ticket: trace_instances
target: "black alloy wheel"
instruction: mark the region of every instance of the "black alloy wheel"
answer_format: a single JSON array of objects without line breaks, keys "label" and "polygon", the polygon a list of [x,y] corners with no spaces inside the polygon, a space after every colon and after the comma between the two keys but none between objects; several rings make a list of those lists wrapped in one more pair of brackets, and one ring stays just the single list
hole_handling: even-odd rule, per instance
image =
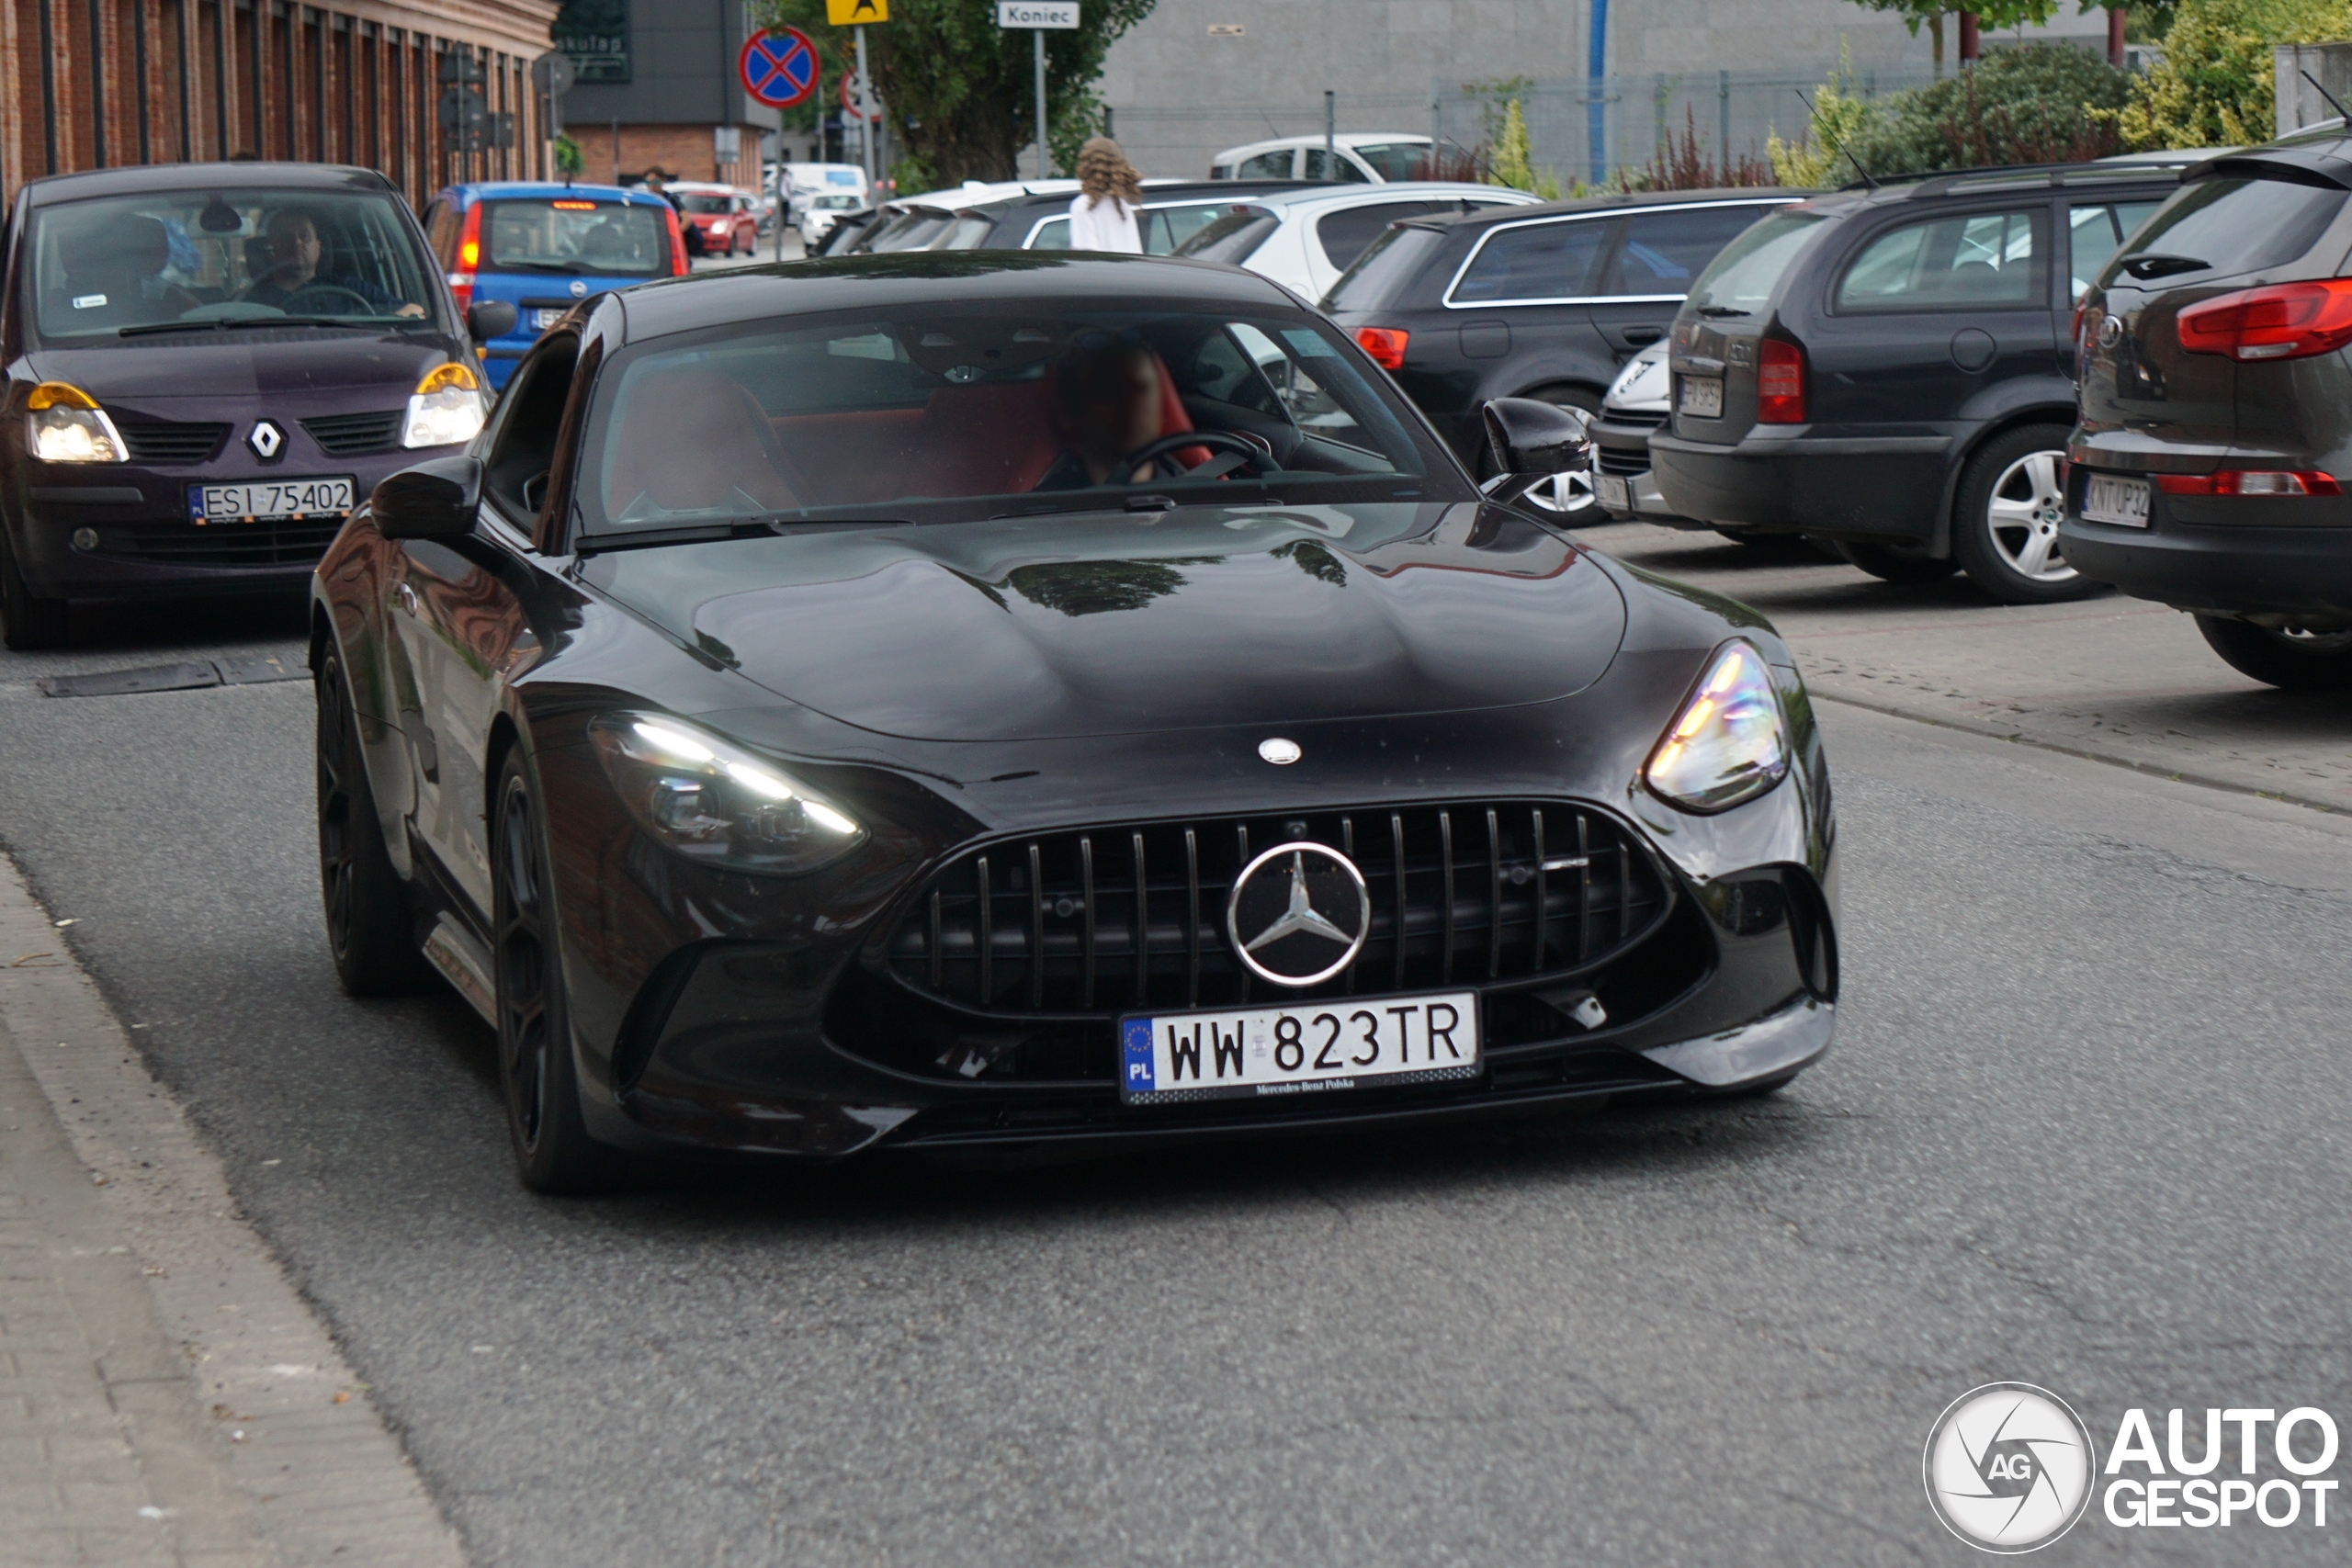
[{"label": "black alloy wheel", "polygon": [[1834,541],[1836,551],[1849,563],[1872,576],[1892,583],[1911,584],[1936,582],[1953,575],[1959,569],[1957,561],[1935,558],[1922,547],[1840,539]]},{"label": "black alloy wheel", "polygon": [[588,1137],[582,1114],[558,948],[559,930],[539,799],[526,759],[519,747],[510,751],[501,771],[492,827],[493,928],[498,1066],[511,1139],[524,1185],[541,1193],[568,1194],[599,1190],[609,1185],[616,1170],[613,1153]]},{"label": "black alloy wheel", "polygon": [[0,641],[14,651],[32,651],[61,647],[67,639],[67,606],[63,600],[35,597],[19,570],[5,525],[0,523]]},{"label": "black alloy wheel", "polygon": [[2316,632],[2297,628],[2274,629],[2234,619],[2199,615],[2195,617],[2199,629],[2211,648],[2232,667],[2256,680],[2290,691],[2335,692],[2352,690],[2352,631],[2337,630]]},{"label": "black alloy wheel", "polygon": [[2066,446],[2070,426],[2052,423],[2024,426],[1995,435],[1972,457],[1962,475],[1954,502],[1951,540],[1955,558],[1973,581],[1996,601],[2015,605],[2075,601],[2106,592],[2106,585],[2085,578],[2064,559],[2058,534],[2065,514]]},{"label": "black alloy wheel", "polygon": [[410,993],[423,983],[427,970],[413,941],[413,909],[405,886],[391,863],[364,765],[356,716],[351,705],[339,653],[331,646],[322,652],[314,676],[318,833],[321,880],[330,952],[344,990],[353,996],[386,996]]}]

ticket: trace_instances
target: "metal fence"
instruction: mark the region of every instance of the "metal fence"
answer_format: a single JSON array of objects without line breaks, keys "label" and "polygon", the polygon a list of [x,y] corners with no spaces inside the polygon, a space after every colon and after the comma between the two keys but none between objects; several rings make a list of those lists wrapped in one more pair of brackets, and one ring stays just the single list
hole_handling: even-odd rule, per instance
[{"label": "metal fence", "polygon": [[[1832,73],[1828,65],[1810,73],[1694,72],[1532,81],[1498,94],[1433,78],[1424,95],[1339,93],[1334,103],[1337,130],[1430,133],[1468,150],[1489,141],[1508,98],[1519,99],[1527,123],[1534,166],[1556,178],[1565,192],[1576,179],[1597,184],[1618,167],[1647,165],[1668,140],[1694,136],[1701,152],[1715,163],[1763,156],[1769,137],[1800,138],[1810,118],[1805,101]],[[1261,140],[1321,133],[1326,128],[1326,107],[1319,95],[1310,100],[1170,107],[1114,106],[1114,131],[1131,159],[1149,175],[1200,177],[1221,149]],[[1931,71],[1857,71],[1851,80],[1856,95],[1873,98],[1930,83]]]}]

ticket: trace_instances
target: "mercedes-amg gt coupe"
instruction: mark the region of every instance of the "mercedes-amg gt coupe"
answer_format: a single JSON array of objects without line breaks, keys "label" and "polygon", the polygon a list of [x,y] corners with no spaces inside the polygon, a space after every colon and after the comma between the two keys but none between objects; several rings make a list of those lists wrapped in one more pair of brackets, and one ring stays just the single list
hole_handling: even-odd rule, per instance
[{"label": "mercedes-amg gt coupe", "polygon": [[657,283],[589,300],[546,331],[464,454],[412,467],[379,484],[317,569],[314,599],[319,837],[329,946],[346,988],[381,995],[443,976],[490,1020],[522,1179],[542,1191],[605,1186],[638,1154],[701,1149],[823,1160],[866,1151],[1097,1145],[1400,1122],[1657,1091],[1746,1094],[1781,1086],[1828,1047],[1838,986],[1832,794],[1820,740],[1790,651],[1755,612],[1586,550],[1517,498],[1590,457],[1576,412],[1502,399],[1486,412],[1498,477],[1481,488],[1357,345],[1271,282],[1207,263],[1084,254],[917,254],[820,260]]}]

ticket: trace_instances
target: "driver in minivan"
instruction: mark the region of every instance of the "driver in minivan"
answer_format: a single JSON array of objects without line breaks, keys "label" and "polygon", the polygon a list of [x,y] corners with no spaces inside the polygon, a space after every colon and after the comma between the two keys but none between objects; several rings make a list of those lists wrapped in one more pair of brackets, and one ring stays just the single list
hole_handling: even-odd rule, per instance
[{"label": "driver in minivan", "polygon": [[278,209],[266,222],[264,233],[269,266],[242,294],[243,300],[300,314],[288,302],[308,292],[322,313],[347,314],[335,308],[335,295],[355,296],[375,313],[418,319],[426,314],[424,305],[399,300],[377,285],[351,275],[322,275],[318,270],[323,249],[316,219],[300,208]]}]

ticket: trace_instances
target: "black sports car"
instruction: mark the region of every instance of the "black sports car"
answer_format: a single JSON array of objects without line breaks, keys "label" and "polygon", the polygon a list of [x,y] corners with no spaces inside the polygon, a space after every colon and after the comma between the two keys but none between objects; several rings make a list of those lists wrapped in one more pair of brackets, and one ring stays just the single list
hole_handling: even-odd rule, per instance
[{"label": "black sports car", "polygon": [[975,252],[839,258],[658,283],[585,303],[534,346],[470,448],[384,480],[315,575],[321,849],[330,944],[350,989],[400,989],[436,968],[492,1020],[524,1179],[551,1190],[600,1181],[615,1151],[691,1145],[829,1157],[870,1148],[1149,1139],[1448,1115],[1646,1089],[1755,1090],[1783,1083],[1828,1045],[1838,985],[1830,784],[1804,692],[1784,645],[1752,611],[1596,556],[1510,502],[1532,478],[1584,460],[1580,419],[1540,404],[1498,402],[1488,422],[1507,477],[1481,490],[1355,344],[1267,281],[1205,263]]}]

